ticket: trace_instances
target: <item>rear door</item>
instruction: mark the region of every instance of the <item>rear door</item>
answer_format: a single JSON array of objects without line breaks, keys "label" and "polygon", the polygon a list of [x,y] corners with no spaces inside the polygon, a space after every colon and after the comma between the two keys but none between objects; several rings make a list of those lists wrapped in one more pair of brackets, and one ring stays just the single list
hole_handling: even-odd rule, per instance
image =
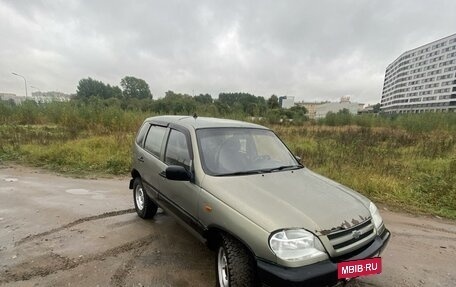
[{"label": "rear door", "polygon": [[166,127],[154,124],[150,124],[150,127],[144,141],[144,148],[141,153],[137,153],[136,166],[139,166],[138,170],[142,178],[144,186],[148,195],[156,200],[158,199],[159,186],[162,180],[160,173],[164,171],[166,167],[165,163],[163,161],[164,144],[168,130]]}]

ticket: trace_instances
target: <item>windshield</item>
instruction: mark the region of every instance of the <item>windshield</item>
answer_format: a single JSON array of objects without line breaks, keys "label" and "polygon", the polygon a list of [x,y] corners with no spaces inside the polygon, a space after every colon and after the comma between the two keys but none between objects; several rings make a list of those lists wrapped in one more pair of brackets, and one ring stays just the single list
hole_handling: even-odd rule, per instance
[{"label": "windshield", "polygon": [[272,131],[252,128],[210,128],[197,130],[197,139],[203,167],[206,173],[212,175],[231,175],[269,172],[302,167],[286,147]]}]

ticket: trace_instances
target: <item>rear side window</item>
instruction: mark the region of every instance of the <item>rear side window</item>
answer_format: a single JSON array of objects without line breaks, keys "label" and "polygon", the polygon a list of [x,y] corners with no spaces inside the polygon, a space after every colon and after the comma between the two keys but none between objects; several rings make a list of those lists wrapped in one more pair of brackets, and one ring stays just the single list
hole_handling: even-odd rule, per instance
[{"label": "rear side window", "polygon": [[164,136],[166,131],[166,128],[159,126],[153,126],[153,124],[150,128],[146,138],[144,148],[155,156],[160,157],[160,153]]},{"label": "rear side window", "polygon": [[136,143],[141,147],[144,141],[145,136],[150,126],[150,124],[148,123],[144,123],[140,129],[137,135],[136,139]]},{"label": "rear side window", "polygon": [[190,166],[191,160],[188,146],[186,137],[183,133],[176,130],[171,130],[168,141],[168,146],[167,144],[165,159],[165,163],[169,165],[177,165],[182,166],[188,170],[190,170]]}]

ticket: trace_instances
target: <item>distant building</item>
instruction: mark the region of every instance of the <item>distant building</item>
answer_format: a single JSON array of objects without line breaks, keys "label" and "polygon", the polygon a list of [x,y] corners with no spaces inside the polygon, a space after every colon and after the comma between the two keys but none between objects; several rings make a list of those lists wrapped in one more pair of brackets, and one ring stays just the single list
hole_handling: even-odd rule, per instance
[{"label": "distant building", "polygon": [[280,107],[286,109],[290,108],[294,106],[294,97],[292,96],[282,96],[280,97],[279,98],[279,103]]},{"label": "distant building", "polygon": [[12,100],[13,101],[17,104],[21,103],[26,98],[18,96],[12,93],[0,93],[0,99],[4,101]]},{"label": "distant building", "polygon": [[71,97],[70,95],[59,92],[52,91],[50,92],[44,92],[38,91],[40,92],[33,92],[32,94],[32,98],[35,102],[40,103],[44,103],[56,101],[63,102],[68,101],[72,98]]},{"label": "distant building", "polygon": [[[33,92],[31,97],[27,97],[27,100],[32,100],[38,103],[46,103],[54,101],[61,101],[59,102],[69,101],[72,97],[72,95],[65,94],[60,92]],[[26,98],[21,96],[18,96],[14,94],[10,93],[0,93],[0,99],[5,101],[9,100],[13,100],[16,104],[19,104],[25,100],[26,100]]]},{"label": "distant building", "polygon": [[316,106],[315,119],[318,119],[325,118],[328,112],[336,113],[345,109],[349,111],[350,113],[354,115],[358,114],[359,111],[363,109],[364,105],[365,104],[359,103],[350,102],[350,98],[346,96],[345,96],[341,98],[340,102],[336,103],[333,102],[320,104]]},{"label": "distant building", "polygon": [[318,106],[329,102],[299,102],[295,104],[299,106],[305,107],[307,111],[307,115],[309,119],[315,119],[316,115],[317,108]]},{"label": "distant building", "polygon": [[381,111],[385,113],[418,113],[430,111],[433,112],[456,112],[456,34],[440,39],[403,53],[386,68],[381,104]]}]

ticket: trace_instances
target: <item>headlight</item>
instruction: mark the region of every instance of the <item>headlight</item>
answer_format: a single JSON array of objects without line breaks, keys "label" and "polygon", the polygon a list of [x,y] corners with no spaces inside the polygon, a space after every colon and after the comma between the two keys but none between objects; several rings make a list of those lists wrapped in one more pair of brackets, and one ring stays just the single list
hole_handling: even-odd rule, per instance
[{"label": "headlight", "polygon": [[292,229],[290,230],[282,230],[272,235],[269,241],[269,244],[274,253],[281,259],[289,261],[295,261],[308,259],[312,259],[318,257],[322,257],[322,260],[327,258],[326,252],[319,239],[311,233],[303,229]]},{"label": "headlight", "polygon": [[371,202],[369,208],[369,210],[371,214],[372,220],[377,230],[378,231],[379,231],[381,226],[382,226],[383,222],[382,218],[377,208],[374,203]]}]

